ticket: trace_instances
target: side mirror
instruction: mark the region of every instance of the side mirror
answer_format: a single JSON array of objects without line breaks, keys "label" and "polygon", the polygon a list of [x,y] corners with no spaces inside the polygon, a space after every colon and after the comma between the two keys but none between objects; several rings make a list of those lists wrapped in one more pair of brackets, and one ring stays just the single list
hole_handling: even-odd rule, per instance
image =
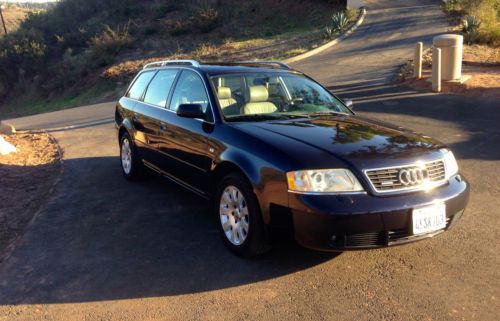
[{"label": "side mirror", "polygon": [[344,99],[343,101],[346,106],[351,109],[355,108],[354,107],[353,102],[351,99]]},{"label": "side mirror", "polygon": [[202,105],[200,104],[182,104],[178,106],[176,113],[178,116],[188,118],[197,118],[205,120],[206,119],[206,115],[203,111]]}]

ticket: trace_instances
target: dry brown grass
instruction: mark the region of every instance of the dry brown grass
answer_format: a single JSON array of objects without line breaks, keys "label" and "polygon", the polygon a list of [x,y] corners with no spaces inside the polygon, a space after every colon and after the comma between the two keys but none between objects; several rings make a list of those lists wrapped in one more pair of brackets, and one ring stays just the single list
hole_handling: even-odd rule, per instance
[{"label": "dry brown grass", "polygon": [[494,48],[489,46],[483,45],[473,45],[469,46],[464,46],[463,55],[463,62],[475,62],[493,64],[500,64],[500,48]]},{"label": "dry brown grass", "polygon": [[17,148],[17,152],[6,155],[0,155],[0,264],[11,251],[24,232],[39,208],[46,199],[61,169],[60,157],[57,146],[47,134],[17,134],[2,137]]},{"label": "dry brown grass", "polygon": [[[8,33],[13,32],[18,28],[21,23],[25,19],[28,14],[29,10],[21,8],[7,8],[3,10],[3,13]],[[4,36],[4,32],[3,27],[0,27],[0,36]]]}]

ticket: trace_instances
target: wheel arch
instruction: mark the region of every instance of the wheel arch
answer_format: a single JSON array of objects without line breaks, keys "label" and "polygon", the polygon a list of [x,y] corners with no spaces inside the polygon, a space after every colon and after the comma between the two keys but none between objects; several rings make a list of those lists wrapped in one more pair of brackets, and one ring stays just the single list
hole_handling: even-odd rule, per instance
[{"label": "wheel arch", "polygon": [[131,138],[132,139],[133,139],[132,130],[132,126],[129,120],[128,119],[124,119],[118,128],[118,139],[120,142],[122,135],[126,132],[127,132]]},{"label": "wheel arch", "polygon": [[242,175],[253,188],[254,185],[246,172],[239,166],[233,162],[227,160],[221,162],[213,169],[211,177],[211,185],[214,191],[215,190],[220,181],[226,176],[231,173],[238,173]]}]

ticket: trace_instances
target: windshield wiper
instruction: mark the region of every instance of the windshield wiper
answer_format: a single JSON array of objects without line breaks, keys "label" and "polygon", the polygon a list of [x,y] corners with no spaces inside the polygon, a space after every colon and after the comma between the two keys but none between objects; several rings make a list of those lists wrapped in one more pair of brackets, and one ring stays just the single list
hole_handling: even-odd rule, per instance
[{"label": "windshield wiper", "polygon": [[334,115],[338,115],[347,116],[348,114],[342,112],[334,111],[319,111],[321,112],[317,112],[307,113],[307,115],[311,117],[311,116],[315,117],[314,116]]},{"label": "windshield wiper", "polygon": [[226,117],[226,121],[255,121],[276,120],[284,119],[297,118],[301,118],[306,117],[308,116],[298,115],[276,114],[270,113],[266,113],[268,114],[249,114]]}]

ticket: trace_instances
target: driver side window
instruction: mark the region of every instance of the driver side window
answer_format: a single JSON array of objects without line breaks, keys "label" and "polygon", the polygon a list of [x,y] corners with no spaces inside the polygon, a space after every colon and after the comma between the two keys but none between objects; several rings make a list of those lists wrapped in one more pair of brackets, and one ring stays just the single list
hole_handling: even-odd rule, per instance
[{"label": "driver side window", "polygon": [[206,92],[205,87],[202,80],[198,74],[192,71],[187,70],[183,70],[176,85],[176,87],[173,93],[169,109],[176,111],[180,104],[200,104],[204,112],[206,112],[208,105],[208,98]]}]

